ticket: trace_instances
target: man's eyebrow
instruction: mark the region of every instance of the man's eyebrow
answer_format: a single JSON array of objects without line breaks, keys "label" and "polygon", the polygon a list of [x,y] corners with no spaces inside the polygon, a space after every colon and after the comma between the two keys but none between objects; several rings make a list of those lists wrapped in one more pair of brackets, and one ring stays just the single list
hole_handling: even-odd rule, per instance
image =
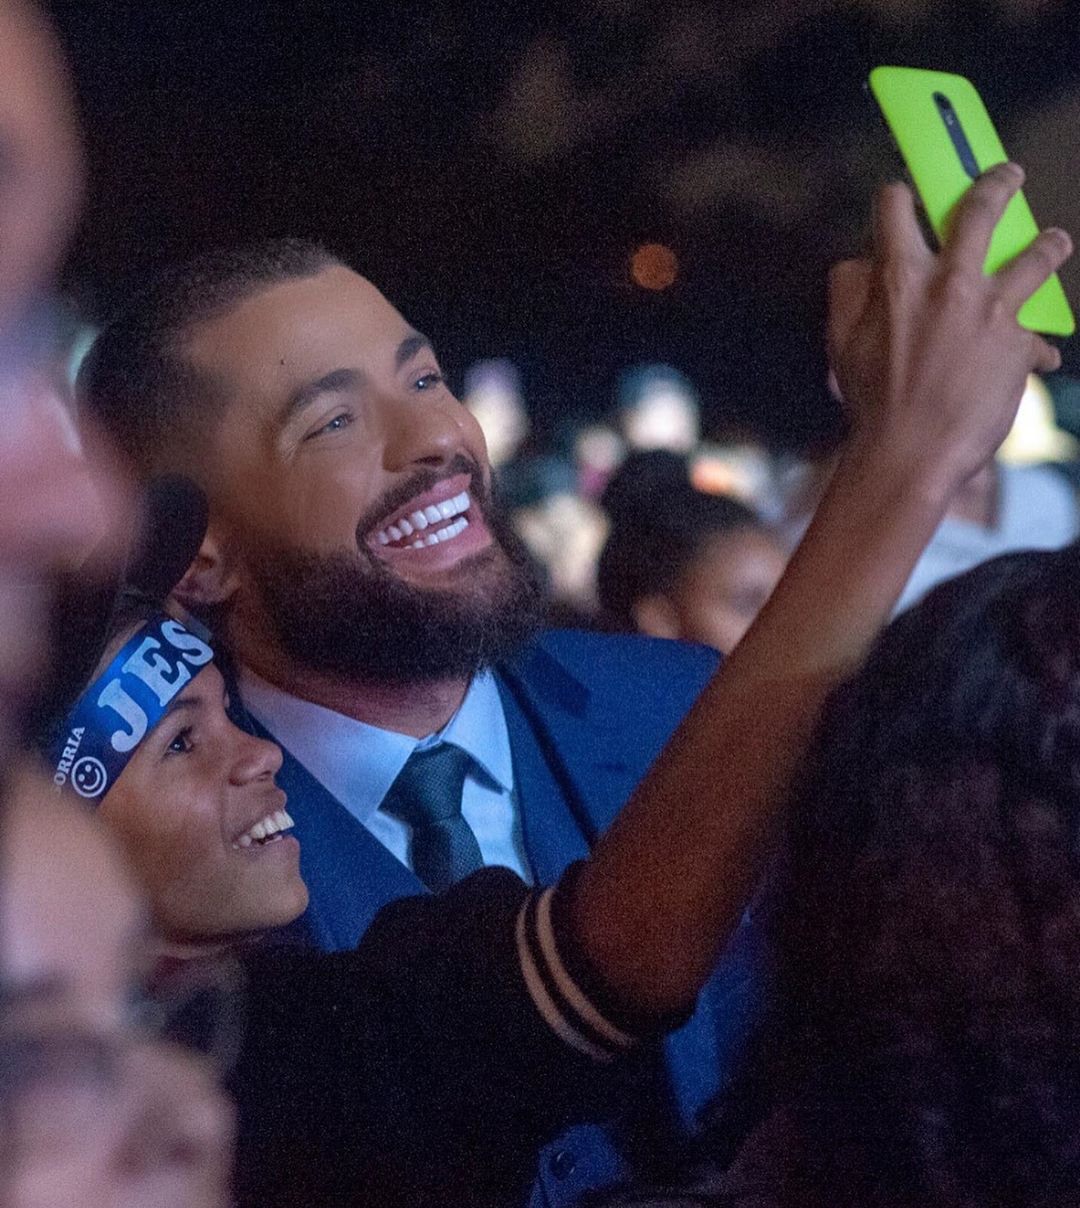
[{"label": "man's eyebrow", "polygon": [[395,369],[399,370],[419,352],[423,349],[434,350],[430,339],[421,333],[414,331],[404,338],[399,345],[395,355]]},{"label": "man's eyebrow", "polygon": [[[357,388],[364,382],[365,376],[360,369],[341,367],[333,370],[299,388],[289,399],[282,410],[279,423],[283,427],[297,414],[324,394],[344,393]],[[413,331],[401,340],[397,348],[394,359],[395,371],[399,370],[423,349],[434,349],[431,340],[421,333]]]},{"label": "man's eyebrow", "polygon": [[343,393],[354,389],[364,381],[364,374],[359,369],[342,367],[331,371],[299,388],[289,399],[282,410],[279,425],[284,426],[297,414],[324,394],[333,393]]}]

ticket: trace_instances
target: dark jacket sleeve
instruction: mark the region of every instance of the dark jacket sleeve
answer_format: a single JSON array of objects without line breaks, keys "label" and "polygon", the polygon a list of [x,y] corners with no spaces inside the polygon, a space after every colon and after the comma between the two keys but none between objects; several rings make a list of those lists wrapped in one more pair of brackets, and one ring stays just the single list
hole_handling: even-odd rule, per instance
[{"label": "dark jacket sleeve", "polygon": [[249,959],[250,1016],[247,1040],[234,1076],[240,1119],[237,1189],[241,1205],[330,1204],[500,1204],[521,1200],[539,1145],[571,1122],[610,1119],[634,1088],[636,1051],[649,1034],[677,1022],[641,1020],[612,1003],[567,935],[558,934],[565,914],[559,897],[572,889],[573,873],[555,890],[533,893],[509,870],[488,867],[442,895],[402,899],[385,906],[353,952],[328,954],[289,950]]}]

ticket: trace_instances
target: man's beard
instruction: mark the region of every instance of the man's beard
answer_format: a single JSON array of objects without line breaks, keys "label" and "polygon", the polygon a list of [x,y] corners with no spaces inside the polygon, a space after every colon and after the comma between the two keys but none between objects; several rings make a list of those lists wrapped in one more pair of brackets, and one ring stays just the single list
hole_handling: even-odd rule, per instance
[{"label": "man's beard", "polygon": [[[539,628],[543,614],[541,579],[525,548],[503,520],[492,513],[476,474],[471,492],[473,503],[481,509],[493,539],[490,546],[459,564],[458,575],[463,589],[423,589],[403,579],[366,547],[362,536],[372,528],[365,521],[358,531],[358,551],[324,554],[281,548],[263,551],[252,568],[268,620],[285,655],[307,670],[361,683],[404,685],[467,677],[516,653]],[[413,498],[423,488],[417,481],[409,491]]]}]

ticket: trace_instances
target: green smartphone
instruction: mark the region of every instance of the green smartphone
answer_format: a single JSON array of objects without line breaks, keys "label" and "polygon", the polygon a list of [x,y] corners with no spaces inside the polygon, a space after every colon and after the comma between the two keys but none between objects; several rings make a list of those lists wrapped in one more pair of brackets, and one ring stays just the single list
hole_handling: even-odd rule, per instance
[{"label": "green smartphone", "polygon": [[[870,72],[869,85],[900,150],[935,235],[941,240],[953,209],[978,175],[1008,158],[984,103],[970,81],[959,75],[912,68],[881,66]],[[1029,246],[1039,230],[1026,199],[1020,192],[1010,202],[993,234],[984,268],[988,274],[995,271]],[[1024,328],[1041,333],[1068,336],[1075,332],[1076,323],[1057,274],[1050,277],[1022,306],[1017,319]]]}]

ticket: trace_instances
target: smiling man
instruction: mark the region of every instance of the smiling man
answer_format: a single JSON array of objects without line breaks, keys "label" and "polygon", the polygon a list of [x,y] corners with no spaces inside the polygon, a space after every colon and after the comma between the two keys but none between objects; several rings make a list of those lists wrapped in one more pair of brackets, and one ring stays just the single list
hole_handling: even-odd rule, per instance
[{"label": "smiling man", "polygon": [[[441,728],[460,704],[471,673],[518,647],[534,614],[535,594],[520,558],[490,516],[488,468],[481,430],[448,390],[430,342],[412,328],[370,283],[316,250],[288,243],[268,249],[262,286],[240,294],[234,307],[190,326],[183,348],[188,370],[198,382],[219,383],[225,406],[210,448],[191,447],[194,472],[214,475],[212,497],[218,504],[209,552],[185,586],[190,599],[204,605],[230,600],[230,637],[240,662],[267,683],[355,719],[418,738]],[[103,341],[98,366],[106,363],[109,345]]]}]

